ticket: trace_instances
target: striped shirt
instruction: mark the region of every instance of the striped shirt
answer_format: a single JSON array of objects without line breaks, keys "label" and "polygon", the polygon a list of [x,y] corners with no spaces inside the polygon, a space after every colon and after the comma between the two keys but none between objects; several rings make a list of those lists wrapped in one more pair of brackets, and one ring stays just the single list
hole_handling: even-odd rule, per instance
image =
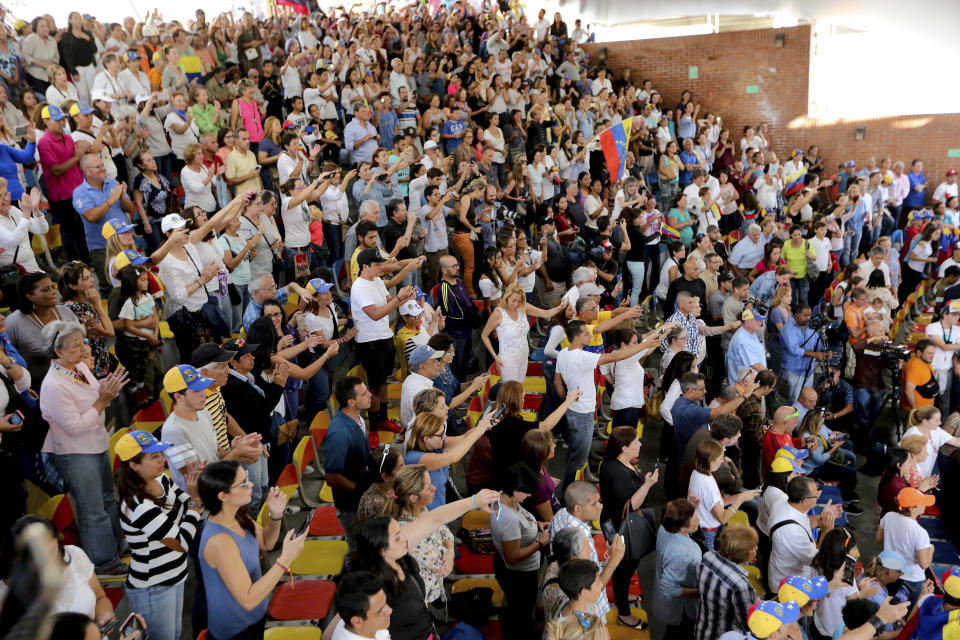
[{"label": "striped shirt", "polygon": [[217,448],[230,450],[230,444],[227,429],[227,413],[225,409],[225,401],[219,388],[211,386],[206,389],[205,407],[211,418],[213,424],[213,428],[216,435]]},{"label": "striped shirt", "polygon": [[130,547],[132,556],[126,583],[127,588],[141,588],[176,585],[184,581],[188,573],[188,556],[186,551],[192,543],[201,519],[201,513],[187,507],[188,496],[176,486],[168,476],[162,474],[158,480],[164,491],[164,507],[159,506],[151,500],[135,500],[132,507],[126,500],[120,506],[120,517],[122,532]]}]

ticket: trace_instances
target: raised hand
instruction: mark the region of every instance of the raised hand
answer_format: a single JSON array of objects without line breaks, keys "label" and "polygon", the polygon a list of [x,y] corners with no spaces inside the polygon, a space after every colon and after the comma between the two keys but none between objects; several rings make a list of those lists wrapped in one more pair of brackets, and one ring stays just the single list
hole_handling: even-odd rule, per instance
[{"label": "raised hand", "polygon": [[276,520],[282,517],[287,503],[287,496],[277,487],[272,487],[269,491],[265,502],[271,518]]}]

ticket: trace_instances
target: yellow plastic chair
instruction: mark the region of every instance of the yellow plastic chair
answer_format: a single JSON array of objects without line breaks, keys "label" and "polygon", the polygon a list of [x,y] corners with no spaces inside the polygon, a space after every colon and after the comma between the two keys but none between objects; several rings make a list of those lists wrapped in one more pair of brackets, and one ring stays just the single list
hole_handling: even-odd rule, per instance
[{"label": "yellow plastic chair", "polygon": [[382,431],[377,431],[379,444],[381,445],[388,444],[392,443],[397,434],[391,431],[384,430]]},{"label": "yellow plastic chair", "polygon": [[505,605],[505,600],[503,592],[499,584],[495,578],[464,578],[454,582],[451,588],[451,594],[454,594],[468,591],[473,588],[490,588],[493,592],[491,605],[496,608],[501,608]]},{"label": "yellow plastic chair", "polygon": [[747,577],[751,584],[758,593],[766,592],[766,585],[763,584],[761,577],[760,570],[756,566],[743,564],[745,565],[739,565],[747,572]]},{"label": "yellow plastic chair", "polygon": [[402,382],[392,382],[387,385],[388,396],[388,400],[401,400]]},{"label": "yellow plastic chair", "polygon": [[542,377],[526,377],[524,381],[524,389],[526,393],[531,393],[546,394],[546,380]]},{"label": "yellow plastic chair", "polygon": [[289,294],[287,302],[284,307],[284,311],[285,315],[289,318],[292,314],[298,310],[299,304],[299,295],[295,292]]},{"label": "yellow plastic chair", "polygon": [[332,488],[328,483],[324,483],[319,494],[319,500],[323,503],[333,503],[333,499]]},{"label": "yellow plastic chair", "polygon": [[164,408],[164,410],[168,416],[169,416],[172,411],[173,402],[171,396],[165,389],[161,389],[159,396]]},{"label": "yellow plastic chair", "polygon": [[26,500],[26,512],[29,514],[37,514],[50,500],[51,496],[45,492],[36,485],[28,480],[24,480],[28,489],[28,494]]},{"label": "yellow plastic chair", "polygon": [[298,626],[277,626],[264,629],[264,640],[321,640],[322,636],[322,630],[317,626],[310,624],[306,624]]},{"label": "yellow plastic chair", "polygon": [[290,568],[293,573],[305,575],[338,575],[342,570],[345,557],[348,547],[347,542],[342,540],[307,540],[303,550],[299,557],[291,563]]},{"label": "yellow plastic chair", "polygon": [[481,510],[474,510],[465,514],[462,519],[461,527],[465,529],[486,529],[490,528],[490,515],[487,511]]}]

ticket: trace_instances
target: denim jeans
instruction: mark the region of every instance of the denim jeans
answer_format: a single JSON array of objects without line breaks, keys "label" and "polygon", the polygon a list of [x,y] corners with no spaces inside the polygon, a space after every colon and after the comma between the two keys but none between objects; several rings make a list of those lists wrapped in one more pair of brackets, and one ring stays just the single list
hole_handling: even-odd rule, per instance
[{"label": "denim jeans", "polygon": [[54,466],[66,484],[67,490],[75,502],[77,522],[81,540],[81,546],[95,566],[99,567],[117,560],[120,537],[119,515],[108,451],[95,454],[55,454],[50,456]]},{"label": "denim jeans", "polygon": [[269,486],[268,465],[268,458],[261,456],[256,462],[249,464],[242,464],[248,475],[248,479],[252,484],[252,493],[251,500],[247,508],[251,514],[257,514],[262,506],[265,496],[266,491]]},{"label": "denim jeans", "polygon": [[304,393],[305,393],[304,401],[308,416],[314,416],[318,411],[326,410],[331,392],[328,372],[322,367],[319,371],[306,381]]},{"label": "denim jeans", "polygon": [[814,371],[814,367],[810,367],[809,374],[805,371],[800,373],[784,369],[780,372],[785,383],[786,397],[790,402],[796,402],[802,388],[808,386],[812,386]]},{"label": "denim jeans", "polygon": [[337,225],[323,221],[322,225],[324,236],[324,241],[327,245],[330,251],[329,260],[331,264],[344,257],[344,246],[341,229],[340,225]]},{"label": "denim jeans", "polygon": [[630,307],[638,305],[640,295],[644,285],[645,263],[637,261],[628,261],[626,264],[631,276],[632,283],[630,297]]},{"label": "denim jeans", "polygon": [[719,531],[719,527],[712,530],[708,530],[701,528],[701,531],[703,535],[706,547],[708,551],[713,551],[715,547],[715,541]]},{"label": "denim jeans", "polygon": [[574,481],[576,473],[587,461],[590,450],[594,428],[594,413],[579,413],[568,409],[565,413],[568,426],[568,448],[565,474],[563,480],[564,488]]},{"label": "denim jeans", "polygon": [[465,380],[468,373],[468,366],[472,356],[472,344],[471,335],[462,336],[452,335],[455,346],[455,352],[452,364],[452,369],[455,376],[458,380]]},{"label": "denim jeans", "polygon": [[804,304],[808,304],[809,281],[805,278],[791,278],[792,299],[791,304],[795,305],[799,303]]},{"label": "denim jeans", "polygon": [[159,585],[145,588],[134,588],[126,587],[125,592],[133,611],[141,615],[144,619],[151,638],[155,640],[179,640],[182,629],[182,616],[184,596],[184,581],[176,585],[170,586]]}]

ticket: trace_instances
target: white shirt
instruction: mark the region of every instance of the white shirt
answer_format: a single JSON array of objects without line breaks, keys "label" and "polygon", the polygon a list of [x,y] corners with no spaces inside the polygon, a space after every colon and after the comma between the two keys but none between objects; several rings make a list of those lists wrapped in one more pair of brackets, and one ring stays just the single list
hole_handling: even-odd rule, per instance
[{"label": "white shirt", "polygon": [[302,97],[303,89],[299,68],[294,64],[288,64],[284,66],[281,76],[281,81],[283,88],[285,98],[290,98],[294,96],[298,96]]},{"label": "white shirt", "polygon": [[[927,336],[938,337],[948,344],[960,344],[960,327],[954,325],[949,330],[945,330],[941,322],[935,322],[926,327],[925,332]],[[953,356],[957,352],[945,350],[936,346],[936,351],[931,365],[934,370],[941,370],[950,368]]]},{"label": "white shirt", "polygon": [[284,244],[290,248],[300,248],[308,246],[311,241],[309,227],[311,217],[308,204],[304,202],[292,207],[290,206],[291,196],[282,196],[281,214],[285,229]]},{"label": "white shirt", "polygon": [[721,523],[715,517],[711,511],[718,502],[722,502],[722,497],[715,479],[712,475],[707,475],[695,470],[691,474],[688,489],[688,495],[695,496],[700,500],[697,509],[697,513],[699,517],[701,528],[708,529],[717,529]]},{"label": "white shirt", "polygon": [[388,292],[381,278],[377,277],[372,280],[368,280],[361,277],[351,286],[351,309],[357,331],[356,342],[361,343],[393,338],[393,333],[390,327],[389,314],[384,315],[380,320],[372,320],[363,309],[369,305],[381,306],[386,304]]},{"label": "white shirt", "polygon": [[942,181],[936,188],[932,196],[932,202],[945,202],[949,197],[958,195],[958,185],[956,182],[952,185]]},{"label": "white shirt", "polygon": [[410,372],[403,382],[401,392],[400,415],[401,426],[408,429],[412,424],[415,415],[413,407],[413,402],[415,397],[420,391],[433,388],[433,380],[427,378],[415,372]]},{"label": "white shirt", "polygon": [[928,532],[916,521],[896,512],[889,512],[880,520],[879,527],[883,530],[884,550],[899,553],[904,560],[906,567],[902,577],[904,581],[918,582],[924,580],[924,569],[916,562],[916,551],[932,547]]},{"label": "white shirt", "polygon": [[938,277],[943,278],[945,274],[947,268],[955,265],[960,267],[960,263],[956,262],[952,257],[946,259],[940,266],[938,274]]},{"label": "white shirt", "polygon": [[581,348],[572,350],[568,347],[561,350],[557,359],[556,372],[560,374],[566,386],[568,393],[574,389],[581,389],[583,393],[577,401],[570,405],[569,409],[575,413],[592,414],[596,408],[596,389],[594,385],[594,371],[597,367],[601,354],[585,351]]},{"label": "white shirt", "polygon": [[[874,265],[872,261],[868,259],[859,266],[857,275],[864,279],[864,287],[868,281],[869,282],[870,275],[876,270],[880,270],[884,276],[884,286],[890,286],[890,275],[888,265],[883,261],[879,267]],[[814,247],[814,249],[819,256],[819,247]]]},{"label": "white shirt", "polygon": [[[933,470],[940,447],[948,442],[951,438],[950,434],[941,428],[935,428],[931,433],[926,446],[928,457],[922,462],[918,462],[916,467],[922,477],[927,477],[933,474]],[[915,426],[909,429],[904,433],[904,437],[911,435],[926,435]]]},{"label": "white shirt", "polygon": [[217,204],[211,188],[211,183],[203,184],[209,174],[207,167],[201,165],[200,172],[195,171],[188,166],[182,167],[180,175],[185,194],[184,207],[198,206],[209,214],[217,209]]},{"label": "white shirt", "polygon": [[207,301],[207,293],[204,287],[200,287],[191,294],[187,294],[187,286],[198,280],[202,271],[202,263],[195,247],[189,243],[183,246],[188,256],[185,260],[169,254],[159,263],[159,277],[166,291],[166,310],[167,318],[182,307],[186,307],[190,311],[199,311]]},{"label": "white shirt", "polygon": [[118,76],[121,87],[135,97],[142,94],[151,94],[151,89],[149,79],[143,71],[138,71],[136,75],[126,67]]},{"label": "white shirt", "polygon": [[[354,633],[346,629],[345,622],[341,619],[339,619],[331,640],[370,640],[367,638]],[[374,640],[390,640],[391,637],[388,629],[382,629],[375,632]]]},{"label": "white shirt", "polygon": [[929,242],[919,241],[914,247],[908,256],[906,263],[912,270],[919,272],[923,272],[924,269],[928,263],[918,260],[911,259],[914,255],[921,259],[929,258],[932,254],[932,248]]},{"label": "white shirt", "polygon": [[823,635],[832,637],[837,628],[843,625],[842,611],[849,598],[856,597],[859,592],[858,587],[845,584],[835,588],[831,588],[826,596],[820,600],[813,617],[817,630]]},{"label": "white shirt", "polygon": [[778,506],[787,502],[787,495],[781,490],[772,486],[768,486],[763,492],[760,498],[758,516],[756,522],[757,528],[769,537],[769,521],[770,515]]},{"label": "white shirt", "polygon": [[790,520],[799,524],[788,524],[777,529],[772,535],[768,574],[768,586],[772,592],[776,592],[781,582],[787,575],[798,574],[805,577],[812,577],[814,573],[810,565],[818,550],[813,538],[807,515],[798,511],[786,502],[777,506],[771,513],[769,523],[771,529],[781,522]]},{"label": "white shirt", "polygon": [[89,584],[90,578],[94,576],[94,565],[82,549],[72,545],[64,545],[64,551],[67,562],[63,575],[63,583],[52,609],[52,613],[72,612],[82,613],[94,619],[95,613],[96,597]]},{"label": "white shirt", "polygon": [[25,268],[27,273],[42,272],[36,260],[31,244],[29,233],[38,234],[46,233],[50,228],[44,215],[32,215],[28,220],[18,208],[11,206],[7,217],[0,215],[0,248],[7,250],[0,254],[0,266],[12,264],[16,252],[16,262]]},{"label": "white shirt", "polygon": [[323,212],[323,219],[328,222],[337,223],[342,223],[346,222],[349,216],[349,202],[346,193],[340,190],[339,186],[331,184],[321,196],[321,204]]},{"label": "white shirt", "polygon": [[183,150],[186,145],[192,143],[197,143],[199,131],[195,122],[191,119],[190,126],[181,134],[176,133],[172,127],[173,124],[181,125],[187,122],[172,110],[166,117],[164,121],[164,126],[170,138],[170,145],[173,152],[179,159],[183,160]]},{"label": "white shirt", "polygon": [[672,425],[672,408],[681,395],[681,387],[678,379],[674,379],[664,396],[664,399],[661,405],[661,415],[664,421]]},{"label": "white shirt", "polygon": [[821,240],[814,236],[809,239],[810,244],[813,248],[816,254],[815,262],[822,273],[827,270],[831,262],[831,254],[832,246],[829,238],[825,237]]},{"label": "white shirt", "polygon": [[611,396],[611,409],[616,410],[631,408],[638,408],[644,406],[643,385],[645,373],[640,361],[650,350],[645,350],[639,353],[620,361],[612,362],[600,365],[600,372],[605,375],[610,374],[615,382],[613,394]]}]

